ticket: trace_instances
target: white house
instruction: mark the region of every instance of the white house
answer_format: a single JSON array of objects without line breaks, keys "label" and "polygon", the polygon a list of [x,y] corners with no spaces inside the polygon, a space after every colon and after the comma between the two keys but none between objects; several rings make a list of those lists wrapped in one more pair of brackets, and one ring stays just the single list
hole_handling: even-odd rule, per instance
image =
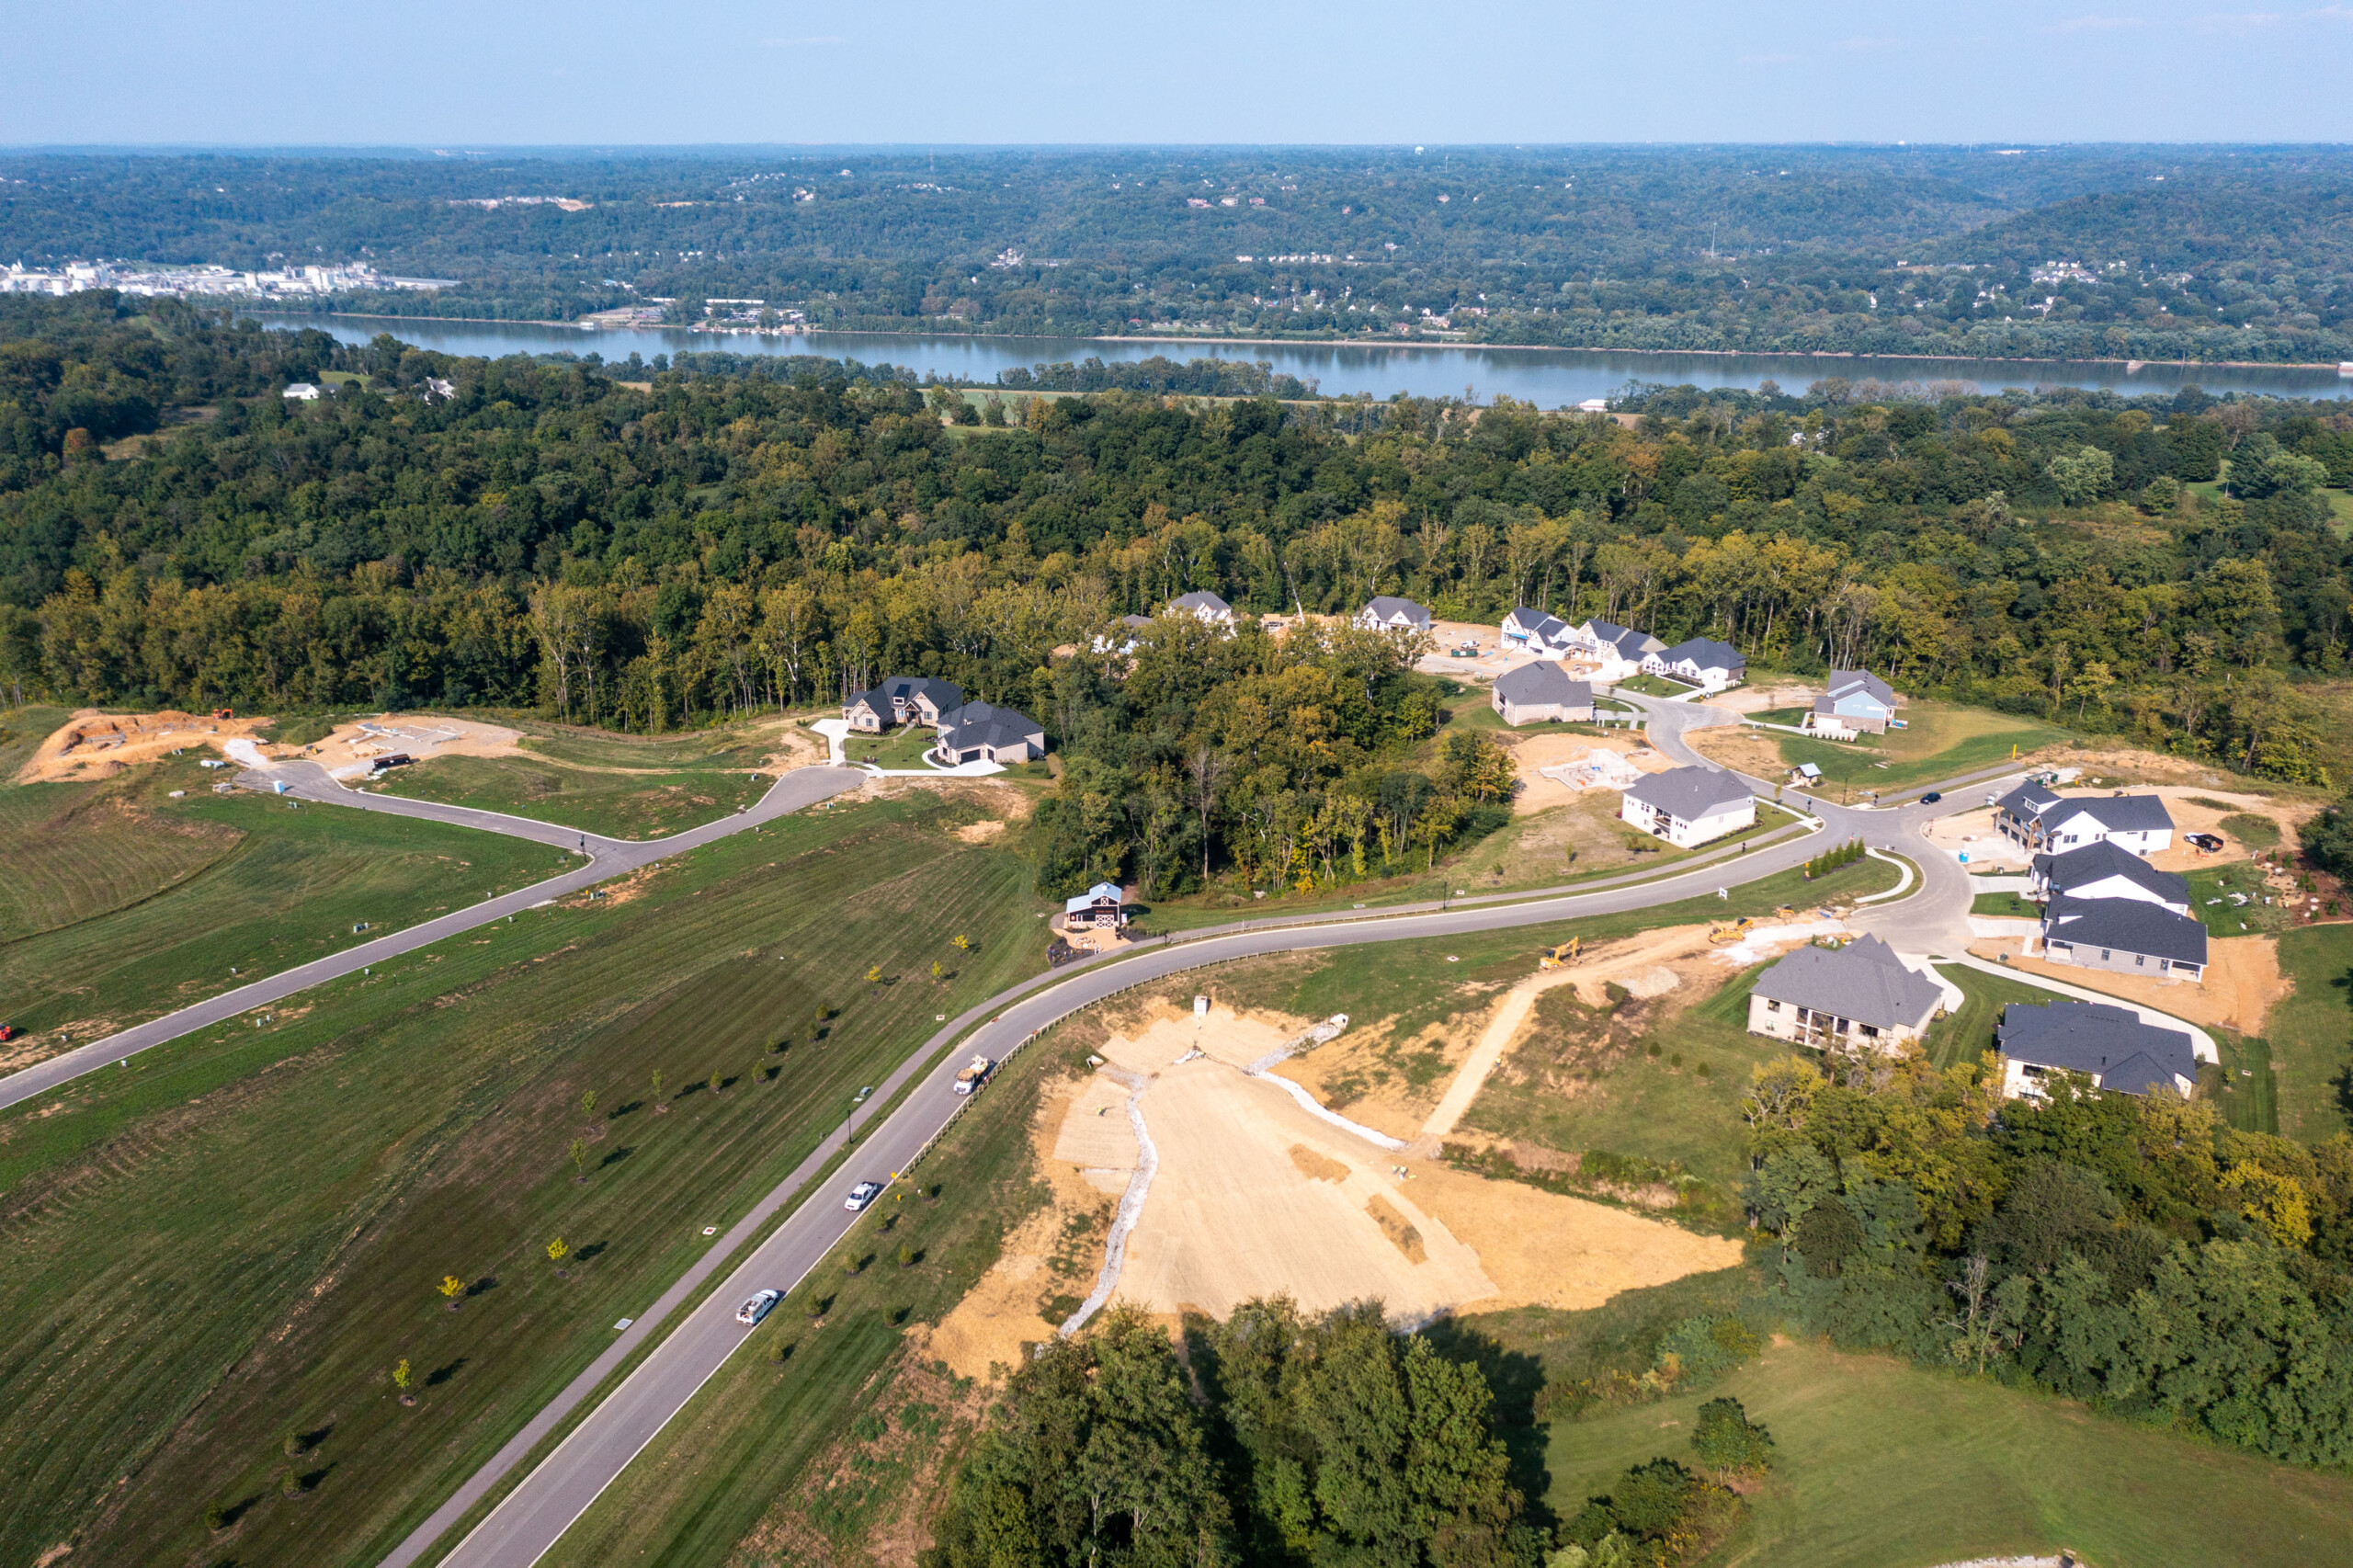
[{"label": "white house", "polygon": [[1802,728],[1847,739],[1859,733],[1884,733],[1898,706],[1895,695],[1888,683],[1867,671],[1831,671],[1826,690],[1807,711]]},{"label": "white house", "polygon": [[1368,630],[1400,631],[1429,631],[1433,625],[1431,611],[1412,600],[1379,595],[1371,598],[1356,618],[1357,624]]},{"label": "white house", "polygon": [[301,401],[314,401],[324,395],[321,388],[315,384],[307,382],[295,382],[285,388],[281,395],[286,399]]},{"label": "white house", "polygon": [[1721,691],[1745,679],[1745,658],[1730,645],[1712,639],[1697,638],[1645,654],[1640,666],[1650,673],[1665,676],[1711,692]]},{"label": "white house", "polygon": [[2146,1024],[2131,1009],[2107,1004],[2056,1000],[2049,1004],[2006,1004],[1995,1040],[2004,1062],[2004,1094],[2010,1097],[2047,1096],[2049,1078],[2061,1072],[2083,1074],[2099,1090],[2142,1095],[2166,1088],[2188,1096],[2196,1089],[2197,1063],[2191,1035]]},{"label": "white house", "polygon": [[2161,798],[2117,793],[2107,796],[2063,797],[2047,786],[2029,783],[1996,801],[1995,824],[1997,831],[2030,853],[2060,852],[2104,840],[2143,857],[2170,848],[2175,827]]},{"label": "white house", "polygon": [[1590,684],[1571,679],[1558,663],[1541,659],[1506,672],[1494,682],[1492,706],[1508,726],[1540,722],[1591,722],[1595,712]]},{"label": "white house", "polygon": [[1755,824],[1756,799],[1737,777],[1729,772],[1694,765],[1647,776],[1623,793],[1620,815],[1628,824],[1681,847],[1695,846]]},{"label": "white house", "polygon": [[2066,898],[2080,900],[2130,899],[2153,903],[2184,916],[2191,914],[2189,884],[2184,875],[2159,870],[2113,842],[2103,840],[2060,853],[2034,856],[2030,867],[2030,893],[2038,899]]},{"label": "white house", "polygon": [[1234,623],[1235,616],[1232,607],[1218,595],[1204,590],[1188,593],[1172,600],[1168,608],[1171,611],[1193,615],[1203,622],[1232,627]]},{"label": "white house", "polygon": [[1930,978],[1905,966],[1885,941],[1867,935],[1839,949],[1807,946],[1794,950],[1763,973],[1750,992],[1748,1032],[1820,1049],[1836,1044],[1881,1050],[1921,1039],[1943,1006],[1943,989]]},{"label": "white house", "polygon": [[1594,665],[1593,679],[1606,684],[1630,678],[1642,668],[1644,658],[1665,648],[1665,644],[1648,634],[1596,618],[1570,631],[1568,651],[1573,657]]},{"label": "white house", "polygon": [[1565,621],[1546,612],[1523,606],[1518,608],[1504,618],[1500,629],[1501,641],[1506,648],[1519,648],[1547,658],[1556,658],[1574,651],[1574,631]]}]

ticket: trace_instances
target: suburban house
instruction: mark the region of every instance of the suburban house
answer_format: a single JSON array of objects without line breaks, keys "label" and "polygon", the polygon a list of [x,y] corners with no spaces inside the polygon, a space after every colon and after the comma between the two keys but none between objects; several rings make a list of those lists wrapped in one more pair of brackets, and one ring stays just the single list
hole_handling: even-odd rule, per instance
[{"label": "suburban house", "polygon": [[1645,654],[1640,662],[1642,668],[1650,673],[1670,676],[1711,692],[1722,690],[1745,679],[1745,657],[1728,644],[1709,638],[1697,638]]},{"label": "suburban house", "polygon": [[294,382],[286,387],[281,394],[284,399],[301,401],[315,401],[323,395],[321,388],[314,383],[305,382]]},{"label": "suburban house", "polygon": [[1890,684],[1867,671],[1834,671],[1830,673],[1825,694],[1816,699],[1805,717],[1802,728],[1847,739],[1859,733],[1885,733],[1898,704]]},{"label": "suburban house", "polygon": [[853,699],[842,710],[852,730],[878,733],[904,722],[938,726],[942,715],[964,705],[963,691],[952,683],[933,677],[893,676]]},{"label": "suburban house", "polygon": [[2191,913],[2189,888],[2186,876],[2155,869],[2137,856],[2104,839],[2057,854],[2036,855],[2031,861],[2029,892],[2035,899],[2135,900],[2155,904],[2185,916]]},{"label": "suburban house", "polygon": [[2046,1005],[2009,1003],[1995,1035],[2004,1062],[2004,1092],[2006,1096],[2041,1096],[2048,1093],[2043,1079],[2056,1072],[2086,1074],[2097,1088],[2137,1095],[2168,1087],[2187,1096],[2196,1088],[2197,1065],[2191,1036],[2144,1023],[2129,1008],[2107,1004],[2059,1000]]},{"label": "suburban house", "polygon": [[1105,881],[1097,883],[1082,893],[1066,899],[1063,921],[1065,930],[1085,926],[1116,929],[1125,924],[1122,889],[1117,884]]},{"label": "suburban house", "polygon": [[2047,786],[2029,782],[1996,801],[1995,825],[1998,832],[2031,853],[2057,852],[2093,843],[2107,841],[2143,857],[2170,847],[2175,826],[2161,798],[2117,793],[2103,797],[2063,797]]},{"label": "suburban house", "polygon": [[1590,684],[1571,679],[1558,663],[1541,659],[1505,673],[1495,680],[1491,699],[1495,710],[1507,725],[1516,726],[1537,722],[1591,722],[1595,713]]},{"label": "suburban house", "polygon": [[1433,625],[1431,611],[1414,601],[1398,597],[1378,596],[1371,598],[1356,619],[1358,625],[1368,630],[1409,631],[1430,631]]},{"label": "suburban house", "polygon": [[1091,641],[1091,651],[1097,654],[1116,653],[1123,657],[1132,655],[1139,645],[1139,633],[1152,625],[1150,618],[1135,615],[1124,615],[1118,619],[1121,631],[1098,633]]},{"label": "suburban house", "polygon": [[2208,960],[2208,933],[2200,922],[2165,905],[2135,898],[2073,898],[2053,896],[2044,907],[2042,935],[2044,956],[2055,963],[2068,963],[2121,972],[2200,982]]},{"label": "suburban house", "polygon": [[1174,612],[1190,614],[1204,622],[1232,627],[1235,619],[1234,612],[1230,605],[1215,593],[1203,590],[1186,594],[1170,602],[1168,608]]},{"label": "suburban house", "polygon": [[1631,670],[1639,669],[1649,654],[1664,651],[1665,643],[1645,633],[1597,619],[1573,630],[1569,635],[1570,650],[1582,657],[1605,665],[1620,664]]},{"label": "suburban house", "polygon": [[1898,1043],[1919,1040],[1944,1004],[1943,989],[1929,977],[1905,967],[1886,942],[1869,935],[1840,948],[1802,947],[1794,950],[1764,972],[1751,990],[1747,1032],[1819,1048],[1839,1043],[1882,1050]]},{"label": "suburban house", "polygon": [[1755,824],[1756,801],[1743,782],[1731,772],[1693,765],[1646,776],[1623,792],[1620,815],[1626,823],[1681,847],[1695,846]]},{"label": "suburban house", "polygon": [[1047,749],[1042,726],[1017,711],[974,700],[943,717],[934,755],[950,766],[975,761],[1017,764],[1042,756]]},{"label": "suburban house", "polygon": [[1523,606],[1517,608],[1503,619],[1500,630],[1501,641],[1506,648],[1519,648],[1552,659],[1574,651],[1574,631],[1565,621],[1546,612]]}]

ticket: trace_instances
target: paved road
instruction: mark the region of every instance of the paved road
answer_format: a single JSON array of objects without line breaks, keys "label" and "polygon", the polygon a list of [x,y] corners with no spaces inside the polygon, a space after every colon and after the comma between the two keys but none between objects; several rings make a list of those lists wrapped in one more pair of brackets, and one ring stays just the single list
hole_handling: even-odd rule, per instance
[{"label": "paved road", "polygon": [[[949,1023],[883,1084],[848,1128],[862,1140],[838,1178],[797,1209],[449,1552],[438,1560],[447,1568],[525,1568],[536,1562],[718,1369],[750,1332],[733,1321],[735,1307],[760,1288],[797,1288],[856,1222],[840,1197],[858,1179],[887,1179],[939,1132],[960,1103],[950,1085],[968,1051],[961,1048],[925,1075],[902,1105],[868,1130],[866,1119],[928,1060],[978,1021],[968,1045],[999,1061],[1040,1028],[1119,991],[1204,965],[1277,952],[1459,935],[1631,910],[1698,896],[1804,864],[1822,846],[1812,834],[1798,834],[1670,876],[1550,897],[1407,913],[1377,912],[1336,923],[1328,915],[1192,936],[1169,945],[1090,961],[1078,971],[1038,976]],[[698,1293],[724,1259],[752,1240],[843,1145],[837,1134],[708,1251],[703,1261],[639,1317],[593,1365],[385,1561],[386,1568],[406,1568],[427,1558],[441,1538],[616,1369],[661,1320]]]},{"label": "paved road", "polygon": [[75,1077],[309,988],[628,872],[654,860],[685,852],[860,786],[867,777],[858,771],[827,767],[805,767],[784,774],[758,802],[740,812],[664,838],[642,841],[617,840],[502,813],[346,790],[315,764],[297,763],[240,774],[240,782],[262,789],[282,779],[301,799],[520,836],[587,855],[586,863],[576,869],[287,971],[89,1043],[0,1078],[0,1110],[51,1091]]}]

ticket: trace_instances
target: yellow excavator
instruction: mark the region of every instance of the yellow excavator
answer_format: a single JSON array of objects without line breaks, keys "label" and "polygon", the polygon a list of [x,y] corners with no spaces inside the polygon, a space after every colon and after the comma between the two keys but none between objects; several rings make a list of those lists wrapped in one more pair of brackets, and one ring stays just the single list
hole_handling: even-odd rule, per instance
[{"label": "yellow excavator", "polygon": [[1572,937],[1568,941],[1546,950],[1540,960],[1540,969],[1547,971],[1562,968],[1574,961],[1581,952],[1582,942],[1580,937]]},{"label": "yellow excavator", "polygon": [[[1763,917],[1745,917],[1735,922],[1712,928],[1709,935],[1710,943],[1716,945],[1725,945],[1737,942],[1743,939],[1762,923]],[[1793,919],[1798,912],[1791,906],[1779,906],[1773,911],[1772,918],[1776,920]]]}]

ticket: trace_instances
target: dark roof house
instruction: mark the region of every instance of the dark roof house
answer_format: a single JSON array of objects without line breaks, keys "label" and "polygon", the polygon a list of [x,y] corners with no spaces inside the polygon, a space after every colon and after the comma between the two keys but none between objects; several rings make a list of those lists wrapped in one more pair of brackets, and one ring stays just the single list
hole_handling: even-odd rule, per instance
[{"label": "dark roof house", "polygon": [[1887,1029],[1918,1030],[1924,1028],[1944,998],[1942,989],[1933,980],[1904,966],[1892,949],[1876,936],[1866,936],[1838,949],[1807,946],[1795,949],[1765,971],[1751,989],[1753,994]]},{"label": "dark roof house", "polygon": [[2150,902],[2128,898],[2074,898],[2062,896],[2052,899],[2044,910],[2044,940],[2071,944],[2077,952],[2092,948],[2161,958],[2174,964],[2203,968],[2208,960],[2208,933],[2201,922]]},{"label": "dark roof house", "polygon": [[[2105,839],[2056,854],[2045,853],[2032,857],[2031,875],[2039,889],[2057,897],[2076,897],[2081,890],[2101,890],[2087,896],[2110,898],[2122,897],[2188,909],[2190,891],[2187,877],[2158,869],[2138,856]],[[2127,883],[2133,892],[2115,885]]]},{"label": "dark roof house", "polygon": [[1624,791],[1624,798],[1641,801],[1675,817],[1689,820],[1707,814],[1711,809],[1738,803],[1752,798],[1750,790],[1732,772],[1696,766],[1688,766],[1646,776]]},{"label": "dark roof house", "polygon": [[2108,1004],[2058,1001],[2044,1005],[2008,1003],[1995,1038],[2002,1054],[2029,1070],[2029,1078],[2058,1070],[2089,1075],[2097,1087],[2140,1095],[2155,1088],[2194,1085],[2198,1068],[2191,1036],[2144,1023],[2131,1009]]},{"label": "dark roof house", "polygon": [[1360,622],[1373,629],[1401,629],[1429,630],[1432,624],[1432,613],[1419,603],[1400,597],[1377,596],[1370,599],[1359,616]]},{"label": "dark roof house", "polygon": [[1588,709],[1593,705],[1590,683],[1571,679],[1559,664],[1543,659],[1518,666],[1498,676],[1494,685],[1494,694],[1499,703],[1521,709],[1554,706]]},{"label": "dark roof house", "polygon": [[1021,712],[976,700],[942,718],[937,749],[951,761],[1026,761],[1045,753],[1043,727]]}]

